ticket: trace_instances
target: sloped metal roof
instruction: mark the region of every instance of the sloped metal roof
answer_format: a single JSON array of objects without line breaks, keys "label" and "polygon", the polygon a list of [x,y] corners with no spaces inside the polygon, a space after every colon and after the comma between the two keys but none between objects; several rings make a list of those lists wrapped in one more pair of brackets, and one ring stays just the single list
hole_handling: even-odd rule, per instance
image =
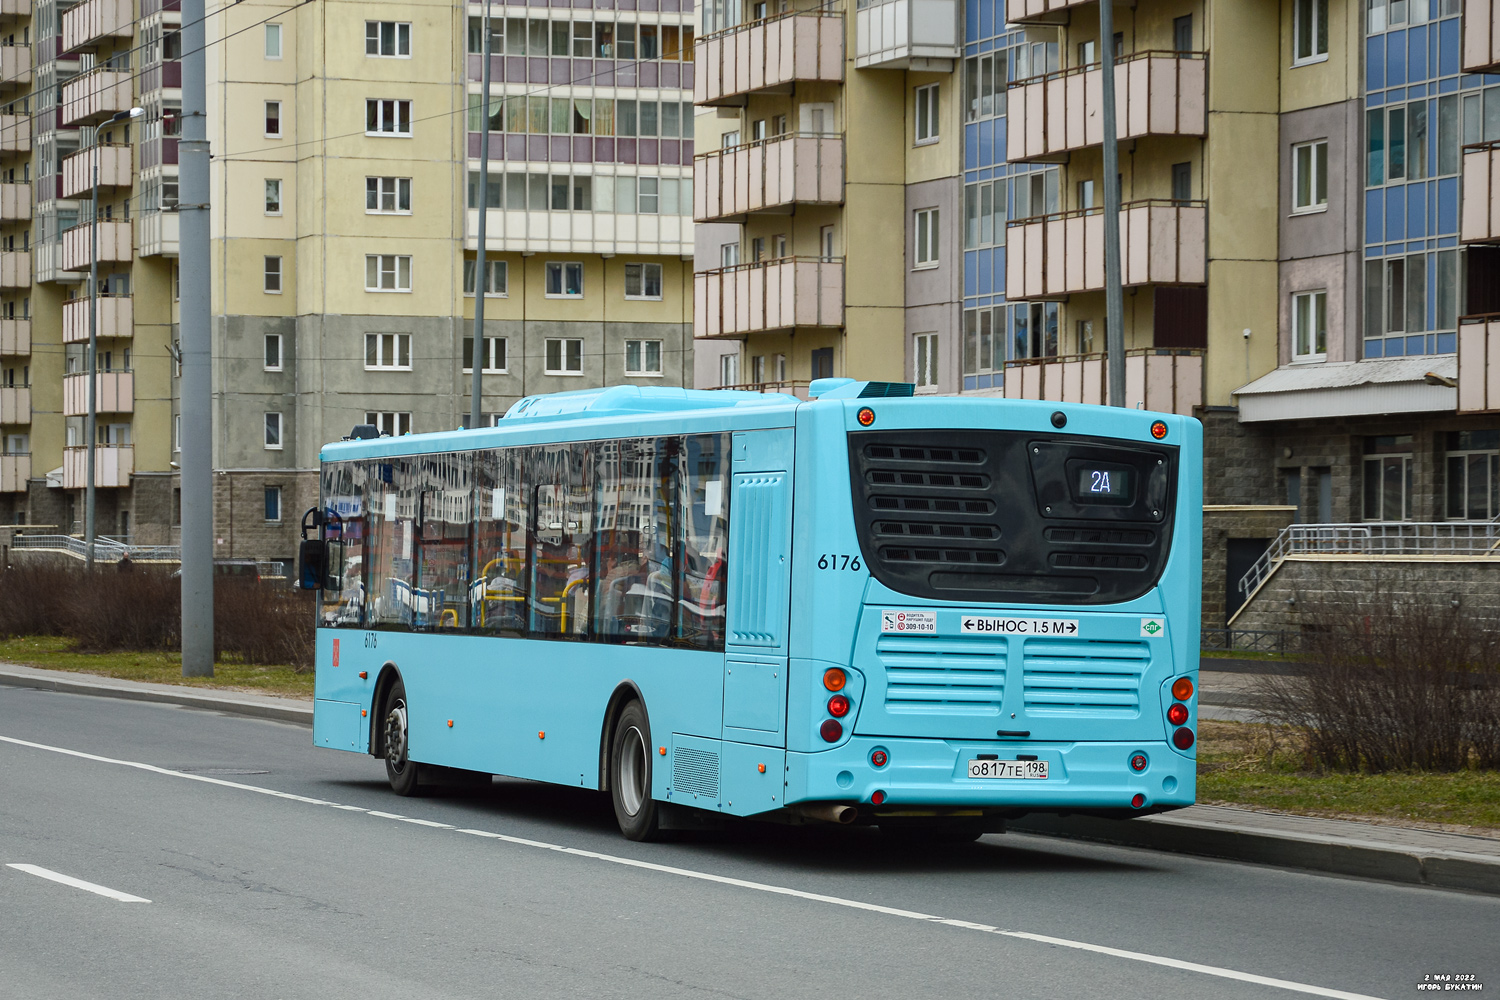
[{"label": "sloped metal roof", "polygon": [[1284,365],[1236,390],[1242,422],[1408,413],[1454,411],[1457,405],[1457,388],[1426,383],[1428,373],[1456,381],[1458,370],[1457,355],[1438,355],[1348,362],[1329,362]]}]

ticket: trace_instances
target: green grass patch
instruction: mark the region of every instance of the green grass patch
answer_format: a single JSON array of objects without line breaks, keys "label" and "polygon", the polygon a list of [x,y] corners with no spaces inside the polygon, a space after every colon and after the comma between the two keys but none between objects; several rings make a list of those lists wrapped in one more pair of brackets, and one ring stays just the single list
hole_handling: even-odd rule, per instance
[{"label": "green grass patch", "polygon": [[229,661],[216,663],[214,676],[210,678],[183,678],[180,653],[113,652],[96,654],[73,652],[69,640],[61,637],[0,638],[0,661],[42,668],[90,674],[118,679],[183,685],[193,687],[247,691],[271,695],[311,699],[315,675],[310,671],[300,673],[290,666],[258,666]]},{"label": "green grass patch", "polygon": [[1298,732],[1286,727],[1202,720],[1200,729],[1197,801],[1307,815],[1359,819],[1405,826],[1433,828],[1466,828],[1466,832],[1500,837],[1500,772],[1471,770],[1452,773],[1395,772],[1375,774],[1317,772],[1304,757]]}]

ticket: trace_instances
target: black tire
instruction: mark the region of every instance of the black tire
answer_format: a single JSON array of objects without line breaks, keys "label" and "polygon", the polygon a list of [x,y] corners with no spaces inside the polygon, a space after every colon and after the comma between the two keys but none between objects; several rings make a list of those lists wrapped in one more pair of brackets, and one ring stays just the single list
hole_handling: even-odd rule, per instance
[{"label": "black tire", "polygon": [[647,841],[657,839],[659,832],[659,818],[657,804],[651,796],[653,764],[652,741],[646,712],[640,701],[632,701],[623,710],[616,725],[611,747],[609,770],[611,796],[618,825],[623,835],[633,841]]},{"label": "black tire", "polygon": [[393,791],[400,796],[412,796],[420,793],[421,785],[420,781],[422,766],[409,758],[408,705],[403,681],[397,679],[387,695],[382,713],[383,741],[387,777]]},{"label": "black tire", "polygon": [[919,845],[954,845],[970,843],[980,838],[985,832],[984,824],[980,819],[961,818],[945,819],[935,819],[882,822],[879,827],[882,835],[893,843]]}]

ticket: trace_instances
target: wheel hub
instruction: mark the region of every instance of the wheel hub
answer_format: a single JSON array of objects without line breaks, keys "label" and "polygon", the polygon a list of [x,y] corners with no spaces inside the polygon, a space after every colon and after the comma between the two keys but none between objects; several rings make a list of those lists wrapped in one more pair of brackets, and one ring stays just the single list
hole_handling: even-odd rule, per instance
[{"label": "wheel hub", "polygon": [[399,774],[403,770],[407,761],[407,725],[406,708],[403,702],[397,702],[390,710],[386,719],[385,736],[386,758],[392,769]]}]

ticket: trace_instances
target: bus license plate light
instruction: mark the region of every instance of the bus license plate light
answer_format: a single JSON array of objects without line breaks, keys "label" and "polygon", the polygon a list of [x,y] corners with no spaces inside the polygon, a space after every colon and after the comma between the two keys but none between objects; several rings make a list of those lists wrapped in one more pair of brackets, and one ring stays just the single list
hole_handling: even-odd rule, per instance
[{"label": "bus license plate light", "polygon": [[1046,780],[1048,776],[1048,762],[1041,760],[1007,760],[971,759],[968,763],[968,777],[975,779],[1029,779]]}]

